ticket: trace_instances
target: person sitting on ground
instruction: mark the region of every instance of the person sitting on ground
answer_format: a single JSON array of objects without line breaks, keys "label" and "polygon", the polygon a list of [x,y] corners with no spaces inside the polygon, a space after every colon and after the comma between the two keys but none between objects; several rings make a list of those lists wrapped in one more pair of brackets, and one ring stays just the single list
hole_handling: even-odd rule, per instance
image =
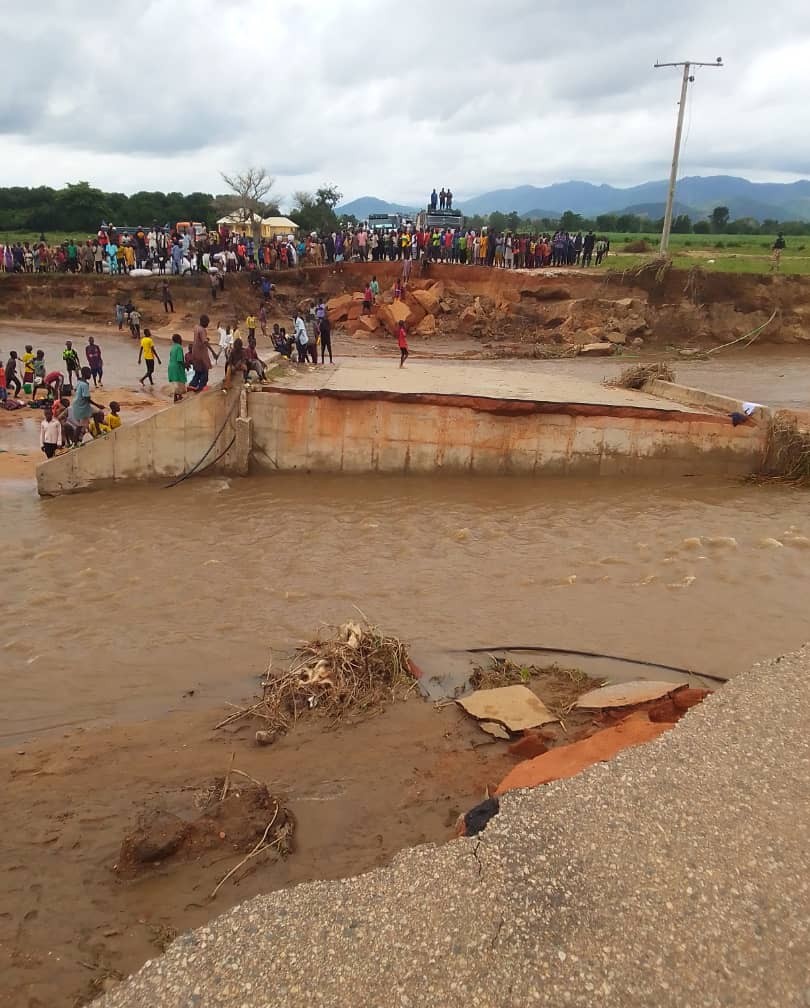
[{"label": "person sitting on ground", "polygon": [[245,350],[241,338],[237,337],[234,341],[229,354],[226,366],[225,378],[223,385],[224,389],[229,390],[232,386],[234,379],[245,378],[247,367],[247,360]]},{"label": "person sitting on ground", "polygon": [[88,426],[88,430],[92,438],[95,439],[109,433],[111,428],[105,421],[105,415],[103,410],[98,410],[93,413]]},{"label": "person sitting on ground", "polygon": [[53,458],[58,448],[62,448],[64,441],[63,429],[60,420],[56,419],[50,405],[45,405],[43,413],[43,419],[40,425],[40,448],[48,459]]},{"label": "person sitting on ground", "polygon": [[247,380],[251,371],[255,372],[260,381],[264,381],[266,372],[266,364],[258,356],[256,342],[256,337],[248,335],[248,344],[245,350],[246,367],[245,374]]},{"label": "person sitting on ground", "polygon": [[274,333],[273,341],[274,348],[284,357],[291,359],[293,347],[293,341],[287,335],[285,327],[281,327],[277,335]]},{"label": "person sitting on ground", "polygon": [[106,422],[111,431],[117,429],[123,424],[120,415],[121,405],[116,401],[111,401],[109,405],[110,412],[107,418]]}]

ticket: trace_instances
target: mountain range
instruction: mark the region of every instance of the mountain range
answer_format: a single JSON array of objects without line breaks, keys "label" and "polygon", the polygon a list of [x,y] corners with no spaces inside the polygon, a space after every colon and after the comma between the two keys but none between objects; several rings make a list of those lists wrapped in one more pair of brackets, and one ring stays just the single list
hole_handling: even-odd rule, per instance
[{"label": "mountain range", "polygon": [[[604,213],[636,213],[656,218],[663,216],[668,184],[667,180],[652,181],[630,187],[618,187],[573,180],[541,187],[527,185],[491,191],[459,203],[459,207],[466,215],[516,212],[522,216],[536,218],[560,216],[567,209],[591,218]],[[740,177],[719,175],[687,177],[678,181],[675,213],[686,213],[694,220],[708,217],[715,206],[728,206],[731,219],[749,217],[759,220],[810,220],[810,179],[789,183],[756,183]],[[339,213],[353,214],[360,220],[372,212],[413,213],[415,208],[386,202],[374,197],[362,197],[337,208]]]}]

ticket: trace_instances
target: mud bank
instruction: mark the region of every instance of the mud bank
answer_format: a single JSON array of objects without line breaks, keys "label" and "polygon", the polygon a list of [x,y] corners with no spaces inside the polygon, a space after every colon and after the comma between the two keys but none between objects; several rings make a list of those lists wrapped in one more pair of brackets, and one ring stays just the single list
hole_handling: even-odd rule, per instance
[{"label": "mud bank", "polygon": [[[477,340],[485,350],[525,352],[525,346],[546,342],[585,343],[613,333],[617,345],[639,341],[649,347],[722,344],[762,326],[776,313],[758,336],[758,343],[802,344],[810,339],[810,277],[706,273],[698,268],[690,270],[644,268],[621,272],[572,270],[512,271],[432,263],[425,279],[414,269],[411,295],[437,279],[443,287],[434,293],[444,302],[435,315],[435,327],[423,335]],[[16,274],[0,277],[0,309],[6,319],[40,319],[107,324],[117,299],[133,298],[144,312],[143,324],[158,329],[169,324],[160,299],[158,279]],[[358,292],[374,274],[380,283],[382,299],[390,301],[390,291],[403,270],[401,262],[343,264],[275,273],[270,317],[288,321],[295,308],[320,293],[329,298]],[[246,274],[228,276],[225,292],[213,303],[205,277],[169,278],[176,311],[170,322],[174,326],[192,324],[203,310],[213,318],[241,317],[257,308],[257,295]],[[415,327],[429,314],[412,304]]]}]

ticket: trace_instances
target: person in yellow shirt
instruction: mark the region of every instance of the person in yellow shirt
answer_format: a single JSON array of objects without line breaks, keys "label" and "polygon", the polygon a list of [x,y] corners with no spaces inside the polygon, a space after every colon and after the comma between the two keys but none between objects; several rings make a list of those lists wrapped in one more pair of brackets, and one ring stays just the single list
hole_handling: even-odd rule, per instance
[{"label": "person in yellow shirt", "polygon": [[107,418],[106,422],[111,431],[118,428],[123,424],[120,415],[120,404],[116,401],[111,401],[109,404],[109,408],[110,412]]},{"label": "person in yellow shirt", "polygon": [[253,314],[248,314],[245,320],[245,325],[247,329],[248,333],[248,340],[255,338],[256,322],[256,318]]},{"label": "person in yellow shirt", "polygon": [[163,364],[157,352],[149,329],[145,327],[143,336],[140,341],[140,347],[138,359],[138,365],[143,360],[146,370],[144,375],[140,380],[142,387],[148,377],[151,387],[154,387],[153,373],[156,359],[159,364]]},{"label": "person in yellow shirt", "polygon": [[103,411],[100,410],[93,413],[90,421],[88,425],[88,430],[93,439],[95,439],[110,432],[110,426],[106,423]]},{"label": "person in yellow shirt", "polygon": [[25,345],[25,351],[22,356],[23,374],[23,383],[29,383],[33,384],[34,374],[33,362],[35,358],[32,345]]}]

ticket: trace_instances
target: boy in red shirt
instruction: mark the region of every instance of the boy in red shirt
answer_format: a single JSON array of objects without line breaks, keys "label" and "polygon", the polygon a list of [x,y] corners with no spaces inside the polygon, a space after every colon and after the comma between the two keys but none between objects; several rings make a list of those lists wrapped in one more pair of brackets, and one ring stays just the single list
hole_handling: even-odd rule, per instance
[{"label": "boy in red shirt", "polygon": [[408,343],[406,333],[405,323],[401,321],[399,324],[397,332],[397,339],[401,357],[400,364],[400,368],[404,366],[405,361],[409,355]]}]

